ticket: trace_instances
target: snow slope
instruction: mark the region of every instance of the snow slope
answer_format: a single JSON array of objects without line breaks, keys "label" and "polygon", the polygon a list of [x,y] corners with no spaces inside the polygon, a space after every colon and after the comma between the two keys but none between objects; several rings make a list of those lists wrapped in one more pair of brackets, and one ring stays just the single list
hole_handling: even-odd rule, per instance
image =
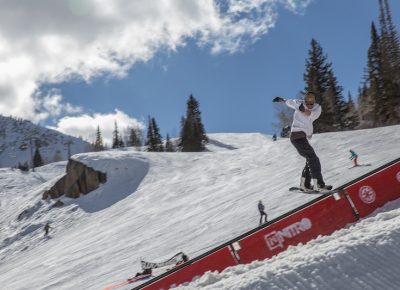
[{"label": "snow slope", "polygon": [[19,163],[22,165],[26,162],[30,165],[36,147],[38,147],[43,161],[46,164],[56,161],[67,160],[69,156],[78,153],[90,151],[91,146],[88,142],[84,141],[80,138],[69,136],[54,130],[38,126],[27,120],[17,119],[0,115],[0,167],[16,167]]},{"label": "snow slope", "polygon": [[[286,138],[273,142],[271,136],[254,133],[250,134],[211,134],[207,153],[154,153],[138,152],[129,149],[77,154],[72,157],[108,174],[107,182],[94,192],[75,200],[62,197],[65,207],[52,209],[55,200],[41,200],[41,193],[55,183],[65,169],[65,162],[55,163],[39,168],[37,172],[23,173],[9,169],[0,169],[0,220],[2,228],[0,235],[0,281],[3,289],[101,289],[132,276],[140,269],[140,258],[150,261],[162,261],[181,251],[194,257],[258,225],[257,201],[263,200],[270,220],[316,197],[286,191],[290,186],[297,185],[304,162]],[[400,282],[399,274],[396,266],[400,261],[398,252],[399,236],[400,203],[395,201],[361,222],[336,232],[331,237],[321,237],[303,246],[294,247],[270,260],[230,268],[221,273],[208,273],[184,289],[377,289],[391,289]],[[398,126],[375,129],[314,135],[312,143],[320,158],[326,183],[338,186],[382,165],[400,156]],[[372,163],[370,167],[351,168],[349,149],[355,150],[360,156],[359,163]],[[51,224],[50,238],[43,238],[43,226],[49,220]]]}]

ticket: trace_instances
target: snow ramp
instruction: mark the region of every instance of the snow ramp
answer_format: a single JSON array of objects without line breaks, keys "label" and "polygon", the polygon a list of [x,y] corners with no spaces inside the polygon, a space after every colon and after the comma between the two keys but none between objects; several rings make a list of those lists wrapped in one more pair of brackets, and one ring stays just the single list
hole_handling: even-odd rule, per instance
[{"label": "snow ramp", "polygon": [[256,260],[262,260],[270,258],[284,251],[290,246],[295,246],[300,243],[304,244],[322,235],[329,235],[338,230],[367,216],[388,202],[400,198],[400,157],[368,173],[337,188],[330,195],[322,195],[283,215],[237,237],[154,278],[132,289],[165,290],[194,280],[208,271],[222,271],[228,267],[250,263]]}]

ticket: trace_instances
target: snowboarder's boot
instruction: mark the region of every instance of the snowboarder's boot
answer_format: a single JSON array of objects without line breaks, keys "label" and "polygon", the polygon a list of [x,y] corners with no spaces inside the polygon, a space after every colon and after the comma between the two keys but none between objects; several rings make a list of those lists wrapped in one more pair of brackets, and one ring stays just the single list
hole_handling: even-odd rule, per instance
[{"label": "snowboarder's boot", "polygon": [[317,179],[313,179],[313,190],[320,192],[326,192],[332,190],[332,185],[326,185],[326,184],[322,182],[318,182]]},{"label": "snowboarder's boot", "polygon": [[301,177],[300,188],[302,190],[306,192],[309,191],[313,190],[312,185],[311,187],[310,181],[307,182],[305,177]]}]

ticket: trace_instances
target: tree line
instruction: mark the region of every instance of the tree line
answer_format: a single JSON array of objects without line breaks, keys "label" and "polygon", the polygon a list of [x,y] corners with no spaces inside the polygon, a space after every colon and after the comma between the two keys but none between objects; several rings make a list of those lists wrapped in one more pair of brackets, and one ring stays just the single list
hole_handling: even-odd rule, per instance
[{"label": "tree line", "polygon": [[[343,94],[343,87],[339,85],[333,70],[332,65],[320,44],[315,39],[311,39],[311,44],[306,61],[304,77],[305,86],[301,93],[312,91],[316,97],[316,101],[324,108],[320,117],[315,123],[314,131],[318,133],[339,131],[386,126],[400,123],[400,44],[398,34],[393,22],[388,0],[379,0],[379,27],[372,21],[370,30],[371,42],[367,52],[367,62],[361,86],[358,91],[356,103],[349,92],[346,99]],[[284,108],[277,109],[278,127],[285,128],[291,124],[291,112]]]},{"label": "tree line", "polygon": [[[146,151],[153,152],[173,152],[177,151],[186,152],[199,152],[205,150],[205,146],[208,140],[201,118],[200,106],[198,101],[191,95],[190,95],[187,102],[186,116],[181,118],[181,129],[179,138],[175,141],[172,141],[168,133],[164,142],[158,125],[154,117],[148,117],[148,122],[146,138],[143,138],[143,131],[139,128],[130,128],[128,131],[129,133],[124,142],[122,136],[119,131],[117,122],[114,123],[114,127],[112,144],[112,148],[131,147],[140,147],[144,146]],[[93,147],[94,151],[101,151],[106,149],[104,144],[100,128],[98,125],[96,133],[96,137],[93,143]]]}]

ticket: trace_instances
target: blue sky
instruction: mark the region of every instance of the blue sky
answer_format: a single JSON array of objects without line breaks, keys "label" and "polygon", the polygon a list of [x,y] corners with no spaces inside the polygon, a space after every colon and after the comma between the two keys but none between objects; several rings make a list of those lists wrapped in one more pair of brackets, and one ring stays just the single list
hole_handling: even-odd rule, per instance
[{"label": "blue sky", "polygon": [[[110,57],[105,61],[98,57],[74,58],[70,56],[77,45],[64,39],[62,43],[53,34],[65,35],[66,28],[61,24],[51,34],[40,34],[35,40],[44,39],[53,45],[51,50],[35,54],[31,70],[35,70],[35,63],[50,58],[52,64],[41,67],[39,71],[18,95],[31,94],[30,102],[35,109],[33,114],[28,107],[12,113],[71,134],[92,138],[91,129],[99,124],[105,135],[109,135],[115,119],[120,126],[146,126],[148,115],[155,117],[164,138],[167,133],[173,136],[179,134],[180,118],[185,114],[187,97],[191,94],[199,100],[203,123],[207,133],[228,132],[259,132],[268,134],[279,133],[272,125],[276,116],[270,99],[278,95],[290,98],[297,97],[300,90],[304,88],[303,75],[311,39],[315,38],[321,45],[331,62],[340,85],[344,87],[344,96],[350,91],[354,97],[362,80],[367,58],[367,50],[370,43],[370,21],[378,22],[378,1],[348,0],[256,1],[261,3],[258,7],[255,1],[234,0],[222,2],[237,10],[227,23],[222,7],[215,18],[205,19],[203,15],[212,15],[213,10],[200,11],[201,1],[177,1],[168,8],[174,21],[170,28],[154,29],[151,21],[158,21],[153,10],[157,10],[157,4],[146,7],[145,1],[132,1],[132,6],[148,8],[140,16],[138,32],[122,42],[121,48],[111,50],[117,61]],[[68,1],[70,14],[62,14],[66,19],[73,16],[78,23],[75,31],[68,25],[69,38],[84,39],[80,47],[83,56],[92,40],[96,38],[98,30],[83,29],[78,24],[86,25],[87,18],[95,19],[79,1]],[[394,21],[398,31],[400,27],[400,1],[389,0]],[[7,115],[10,111],[2,101],[1,92],[13,92],[12,88],[0,89],[0,113]],[[111,44],[104,40],[95,44],[106,47],[120,41],[114,32]],[[45,30],[46,21],[59,21],[49,16],[35,31]],[[40,13],[54,13],[59,7],[48,6]],[[226,27],[214,29],[214,21],[221,20]],[[152,34],[156,35],[150,41],[140,46],[142,39]],[[30,7],[12,7],[12,1],[8,1],[10,8],[20,12]],[[208,8],[215,7],[215,2],[208,0]],[[1,36],[8,35],[0,30],[0,58],[1,54]],[[132,26],[128,21],[122,29]],[[243,24],[247,18],[252,25]],[[71,50],[61,51],[70,45]],[[107,31],[108,25],[104,28],[101,32]]]}]

